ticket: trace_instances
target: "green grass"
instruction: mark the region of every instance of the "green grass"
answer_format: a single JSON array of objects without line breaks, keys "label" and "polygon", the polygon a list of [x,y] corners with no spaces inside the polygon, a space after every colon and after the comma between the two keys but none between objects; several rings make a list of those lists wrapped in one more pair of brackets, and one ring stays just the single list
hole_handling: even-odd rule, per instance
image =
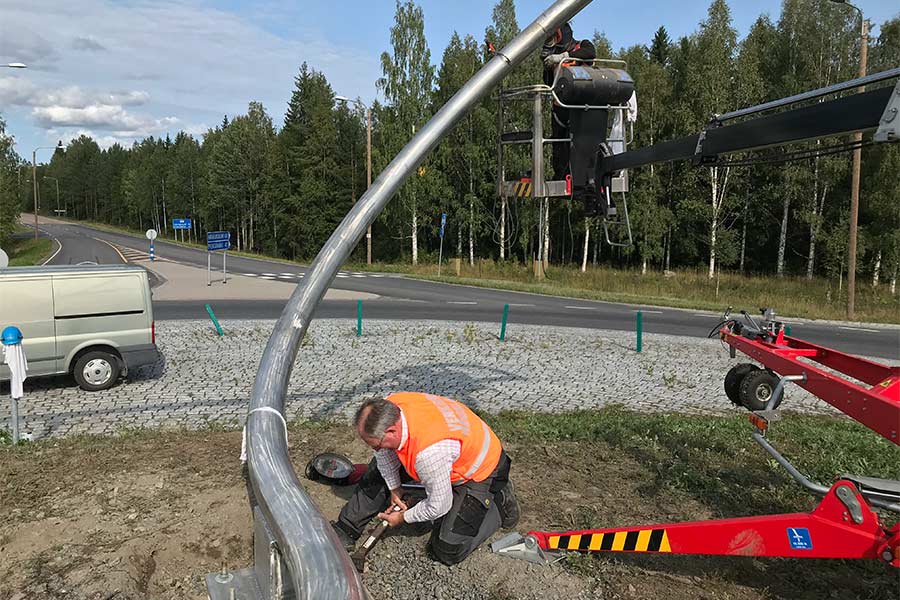
[{"label": "green grass", "polygon": [[[732,516],[809,510],[812,498],[751,439],[752,428],[745,416],[723,417],[636,413],[615,408],[596,411],[582,411],[552,415],[516,412],[485,417],[500,439],[531,445],[565,442],[603,442],[618,452],[630,456],[656,474],[659,484],[690,494],[719,513]],[[803,473],[826,486],[843,472],[890,479],[900,478],[900,449],[858,423],[844,418],[818,417],[790,414],[769,432],[769,441]]]},{"label": "green grass", "polygon": [[42,263],[51,254],[54,244],[52,240],[45,238],[40,238],[36,240],[31,236],[22,238],[14,238],[5,250],[10,258],[9,266],[29,266]]},{"label": "green grass", "polygon": [[[706,310],[721,312],[729,306],[754,312],[761,307],[773,307],[779,315],[804,318],[842,320],[846,318],[846,285],[839,295],[836,282],[820,278],[809,280],[797,277],[751,276],[722,272],[718,281],[709,279],[703,269],[675,271],[669,278],[655,271],[642,275],[639,270],[589,266],[584,274],[575,266],[550,266],[545,280],[536,281],[528,267],[515,263],[498,263],[485,259],[472,266],[462,265],[460,276],[456,276],[450,263],[443,266],[441,278],[437,276],[437,266],[433,264],[410,265],[402,264],[348,265],[353,270],[403,273],[426,280],[592,300]],[[856,318],[861,321],[881,323],[900,323],[900,296],[891,296],[887,284],[874,288],[858,279],[856,306]]]}]

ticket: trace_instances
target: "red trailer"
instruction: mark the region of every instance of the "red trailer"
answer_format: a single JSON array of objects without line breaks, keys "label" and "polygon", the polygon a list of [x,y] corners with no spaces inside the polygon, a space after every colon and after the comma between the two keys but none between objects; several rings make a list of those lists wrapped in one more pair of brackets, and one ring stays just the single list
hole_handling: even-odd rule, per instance
[{"label": "red trailer", "polygon": [[830,488],[810,481],[766,440],[767,431],[781,418],[777,410],[788,382],[798,385],[895,444],[900,445],[900,367],[887,366],[785,335],[785,328],[771,310],[764,310],[760,321],[743,312],[735,318],[727,314],[715,331],[734,357],[738,350],[764,366],[744,362],[732,368],[725,377],[725,392],[731,401],[750,410],[750,421],[755,429],[752,438],[810,492],[824,497],[812,512],[630,527],[558,532],[530,531],[524,537],[514,532],[492,544],[493,551],[543,564],[557,560],[563,551],[588,553],[603,552],[633,552],[809,558],[875,559],[900,568],[900,523],[885,528],[875,508],[900,514],[900,482],[856,475],[841,475]]}]

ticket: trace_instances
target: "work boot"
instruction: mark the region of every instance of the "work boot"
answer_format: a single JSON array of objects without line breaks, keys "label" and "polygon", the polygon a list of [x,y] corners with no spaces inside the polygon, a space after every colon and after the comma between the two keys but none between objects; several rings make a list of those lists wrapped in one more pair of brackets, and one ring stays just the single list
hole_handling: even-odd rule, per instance
[{"label": "work boot", "polygon": [[495,499],[501,518],[501,527],[504,529],[510,529],[516,526],[520,519],[520,508],[515,493],[514,487],[511,480],[500,491],[495,494]]},{"label": "work boot", "polygon": [[341,543],[347,552],[352,552],[355,548],[359,535],[349,531],[340,521],[333,521],[331,524],[337,535]]}]

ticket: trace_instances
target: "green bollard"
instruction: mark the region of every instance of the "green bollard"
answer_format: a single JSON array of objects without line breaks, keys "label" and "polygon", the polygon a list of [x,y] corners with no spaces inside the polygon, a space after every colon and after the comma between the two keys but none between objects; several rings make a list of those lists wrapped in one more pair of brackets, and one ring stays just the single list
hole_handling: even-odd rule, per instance
[{"label": "green bollard", "polygon": [[505,304],[504,307],[501,325],[500,335],[499,337],[500,341],[505,341],[505,336],[508,317],[509,309],[509,304]]},{"label": "green bollard", "polygon": [[210,305],[206,303],[205,307],[208,314],[215,326],[219,336],[223,336],[224,334],[223,330],[218,321]]},{"label": "green bollard", "polygon": [[356,333],[357,337],[360,337],[362,332],[362,300],[358,300],[357,305],[357,324]]},{"label": "green bollard", "polygon": [[637,353],[642,353],[642,311],[637,311],[636,316],[637,341],[636,345],[636,349]]}]

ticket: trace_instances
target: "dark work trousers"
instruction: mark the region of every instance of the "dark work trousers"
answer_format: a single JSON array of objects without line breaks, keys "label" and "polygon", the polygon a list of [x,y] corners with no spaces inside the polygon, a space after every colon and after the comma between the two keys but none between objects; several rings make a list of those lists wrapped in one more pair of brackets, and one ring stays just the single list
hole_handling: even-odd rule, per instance
[{"label": "dark work trousers", "polygon": [[[503,450],[497,467],[489,477],[480,482],[471,481],[453,486],[453,497],[452,506],[448,513],[434,522],[429,547],[435,558],[444,564],[451,565],[461,562],[483,542],[500,528],[501,516],[494,498],[496,493],[503,489],[509,481],[510,459]],[[366,525],[375,515],[387,509],[390,496],[390,492],[373,459],[354,493],[340,513],[338,525],[346,531],[359,536]],[[401,467],[401,481],[408,482],[413,480]]]}]

